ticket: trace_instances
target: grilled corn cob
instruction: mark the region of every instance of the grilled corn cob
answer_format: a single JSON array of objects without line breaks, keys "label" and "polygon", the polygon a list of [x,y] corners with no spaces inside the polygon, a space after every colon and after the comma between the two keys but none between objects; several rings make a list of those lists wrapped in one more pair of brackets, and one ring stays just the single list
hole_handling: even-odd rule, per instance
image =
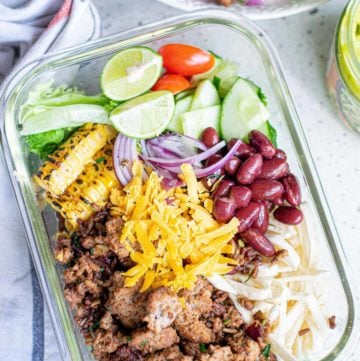
[{"label": "grilled corn cob", "polygon": [[49,160],[45,162],[34,177],[34,180],[45,190],[54,195],[61,195],[69,185],[77,178],[84,168],[86,164],[90,162],[93,158],[94,154],[104,147],[110,140],[114,138],[116,134],[114,128],[108,125],[98,124],[86,124],[78,130],[61,146],[51,155],[49,156]]},{"label": "grilled corn cob", "polygon": [[102,207],[106,204],[111,190],[117,182],[112,163],[112,144],[107,144],[105,147],[95,154],[92,161],[86,165],[84,169],[74,182],[67,188],[63,194],[57,196],[47,191],[46,198],[50,205],[60,213],[65,220],[65,225],[68,230],[72,231],[76,229],[78,225],[78,220],[86,220],[94,213],[94,209]]}]

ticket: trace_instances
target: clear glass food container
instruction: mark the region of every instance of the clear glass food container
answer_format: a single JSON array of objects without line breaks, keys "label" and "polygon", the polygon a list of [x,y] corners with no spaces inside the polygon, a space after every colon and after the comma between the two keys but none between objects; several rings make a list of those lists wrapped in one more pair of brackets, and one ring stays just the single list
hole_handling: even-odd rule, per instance
[{"label": "clear glass food container", "polygon": [[338,114],[341,120],[347,125],[359,133],[360,133],[360,2],[357,0],[351,0],[345,8],[337,25],[331,50],[326,80],[329,95],[336,108]]},{"label": "clear glass food container", "polygon": [[360,327],[355,323],[357,310],[355,305],[354,282],[350,276],[347,262],[314,165],[300,122],[290,95],[278,57],[265,34],[249,20],[227,11],[209,10],[190,13],[120,33],[82,46],[51,54],[29,64],[4,85],[1,101],[1,114],[2,122],[1,137],[3,150],[10,177],[28,237],[28,242],[52,321],[63,360],[92,360],[91,356],[75,323],[63,295],[62,267],[56,263],[53,254],[57,221],[55,213],[50,207],[44,205],[31,178],[41,162],[29,153],[19,133],[18,120],[19,110],[31,89],[38,84],[54,78],[55,84],[65,83],[85,90],[91,94],[99,92],[99,75],[106,61],[116,52],[129,46],[146,45],[156,49],[164,43],[179,42],[193,44],[212,51],[239,64],[239,73],[253,80],[260,85],[268,97],[271,120],[278,131],[278,145],[287,152],[292,171],[300,178],[308,211],[306,217],[312,242],[317,249],[322,269],[328,270],[324,291],[329,315],[337,315],[337,325],[326,341],[316,360],[349,360],[352,347],[356,342]]}]

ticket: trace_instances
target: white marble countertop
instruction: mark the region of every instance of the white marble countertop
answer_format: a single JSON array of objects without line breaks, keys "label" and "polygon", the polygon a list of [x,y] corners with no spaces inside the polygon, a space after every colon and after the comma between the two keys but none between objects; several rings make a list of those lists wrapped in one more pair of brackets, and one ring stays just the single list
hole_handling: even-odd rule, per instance
[{"label": "white marble countertop", "polygon": [[[336,23],[345,4],[346,0],[333,0],[310,14],[306,13],[287,18],[268,21],[263,21],[258,23],[269,35],[280,55],[287,78],[289,87],[305,131],[332,212],[347,256],[356,278],[360,278],[360,196],[358,188],[360,184],[360,136],[355,134],[345,127],[336,116],[327,97],[324,82],[325,71],[331,42]],[[153,0],[106,0],[94,0],[103,20],[103,34],[105,35],[178,14],[180,11],[161,4]],[[7,201],[7,207],[0,207],[0,223],[2,227],[3,237],[8,244],[15,242],[23,245],[24,250],[22,254],[11,255],[11,263],[9,263],[9,253],[0,252],[0,264],[19,265],[23,268],[22,278],[17,276],[16,283],[27,282],[29,267],[27,260],[21,264],[21,260],[26,259],[26,244],[23,231],[17,227],[7,224],[9,211],[14,219],[10,224],[20,224],[15,211],[16,205],[11,194],[8,182],[4,180],[0,192]],[[46,360],[56,361],[60,359],[56,350],[54,338],[46,316],[46,330],[45,343],[49,349]],[[14,336],[14,343],[26,339],[26,330],[13,328],[10,315],[1,321],[3,332],[11,332]],[[20,309],[27,313],[27,288],[23,286],[20,293],[22,301],[18,300],[13,305],[15,312]],[[0,298],[0,312],[10,300],[4,293]],[[360,347],[359,345],[350,361],[359,361]],[[1,360],[8,360],[0,345]]]}]

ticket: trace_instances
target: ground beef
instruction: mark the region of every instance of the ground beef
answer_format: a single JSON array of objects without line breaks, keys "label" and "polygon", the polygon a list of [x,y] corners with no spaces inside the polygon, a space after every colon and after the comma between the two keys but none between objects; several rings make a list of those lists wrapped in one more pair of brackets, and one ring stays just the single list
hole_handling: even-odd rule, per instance
[{"label": "ground beef", "polygon": [[163,360],[170,361],[192,361],[194,357],[184,355],[180,350],[178,346],[174,346],[160,352],[157,352],[147,357],[146,356],[146,361],[165,361]]},{"label": "ground beef", "polygon": [[[88,345],[92,348],[95,358],[100,361],[230,361],[250,361],[261,360],[260,351],[264,346],[264,341],[260,338],[255,342],[246,335],[245,331],[247,326],[235,308],[227,293],[216,289],[205,279],[199,277],[192,290],[183,290],[177,295],[165,288],[140,292],[142,280],[132,288],[125,287],[123,272],[134,265],[127,250],[119,240],[123,224],[123,220],[109,215],[109,207],[96,213],[90,220],[80,223],[78,231],[70,236],[63,233],[59,235],[55,251],[56,260],[65,265],[63,276],[65,297],[74,312],[74,317]],[[241,272],[253,269],[259,261],[259,256],[248,247],[238,248],[234,256],[239,262]],[[271,354],[271,361],[276,360],[275,356]]]},{"label": "ground beef", "polygon": [[159,288],[150,293],[147,299],[146,308],[146,316],[143,320],[147,322],[147,327],[151,330],[157,333],[163,329],[171,325],[182,310],[182,307],[178,296],[167,289],[163,288]]},{"label": "ground beef", "polygon": [[246,336],[244,333],[241,332],[231,336],[227,339],[227,343],[231,348],[232,352],[237,355],[236,361],[256,361],[260,354],[260,348],[258,343]]},{"label": "ground beef", "polygon": [[140,282],[133,287],[124,287],[124,283],[120,281],[120,277],[118,277],[117,283],[110,292],[108,301],[106,306],[115,317],[120,320],[123,325],[128,328],[131,329],[138,327],[142,324],[143,320],[146,315],[147,293],[140,293],[141,284]]},{"label": "ground beef", "polygon": [[146,328],[139,329],[132,333],[131,337],[130,346],[140,351],[144,355],[151,353],[168,348],[175,344],[179,342],[180,340],[176,332],[173,328],[169,327],[169,328],[162,329],[158,334]]},{"label": "ground beef", "polygon": [[230,347],[228,346],[223,347],[219,346],[211,346],[209,349],[209,353],[203,354],[200,356],[199,361],[229,361],[234,360],[233,355],[233,354]]}]

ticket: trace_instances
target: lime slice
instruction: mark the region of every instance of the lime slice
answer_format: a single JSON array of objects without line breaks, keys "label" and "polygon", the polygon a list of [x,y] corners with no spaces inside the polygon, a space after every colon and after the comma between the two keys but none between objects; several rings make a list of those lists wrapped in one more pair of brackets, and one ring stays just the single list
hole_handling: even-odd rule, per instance
[{"label": "lime slice", "polygon": [[105,95],[109,98],[116,101],[123,101],[128,100],[142,94],[151,88],[157,82],[162,70],[162,57],[157,53],[151,49],[144,47],[133,47],[119,52],[115,55],[106,63],[101,76],[101,87]]},{"label": "lime slice", "polygon": [[113,110],[110,115],[110,120],[115,128],[121,133],[127,136],[134,138],[148,139],[158,135],[165,130],[170,122],[173,115],[175,106],[173,94],[168,91],[154,91],[143,95],[122,104]]}]

